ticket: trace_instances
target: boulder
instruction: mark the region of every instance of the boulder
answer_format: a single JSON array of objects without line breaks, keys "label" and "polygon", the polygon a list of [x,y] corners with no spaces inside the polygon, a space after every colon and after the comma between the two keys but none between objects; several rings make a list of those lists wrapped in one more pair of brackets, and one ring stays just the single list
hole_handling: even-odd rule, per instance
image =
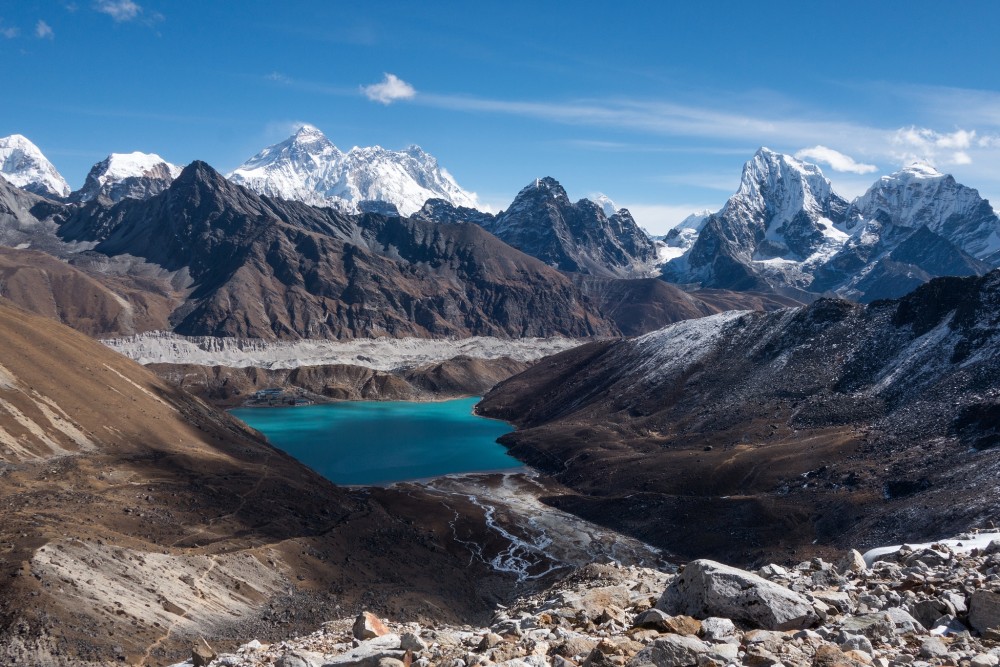
[{"label": "boulder", "polygon": [[855,549],[851,549],[848,553],[843,556],[836,564],[836,570],[842,575],[846,575],[852,573],[859,573],[863,572],[868,568],[861,553]]},{"label": "boulder", "polygon": [[276,667],[322,667],[325,661],[322,654],[299,650],[285,653],[279,657],[275,663]]},{"label": "boulder", "polygon": [[400,649],[400,637],[395,634],[388,634],[360,642],[358,646],[349,651],[328,659],[323,663],[324,667],[378,667],[380,662],[384,658],[393,658],[402,661],[406,652]]},{"label": "boulder", "polygon": [[922,633],[926,632],[926,628],[909,613],[904,609],[897,607],[891,607],[884,610],[885,614],[894,627],[897,634]]},{"label": "boulder", "polygon": [[993,629],[1000,627],[1000,593],[984,590],[976,590],[970,599],[968,619],[970,625],[981,634]]},{"label": "boulder", "polygon": [[192,647],[192,663],[194,667],[205,667],[210,663],[217,658],[217,653],[203,638]]},{"label": "boulder", "polygon": [[729,618],[710,617],[702,621],[700,634],[703,639],[713,642],[725,642],[736,639],[736,626]]},{"label": "boulder", "polygon": [[709,653],[711,646],[691,636],[677,635],[669,635],[655,641],[635,655],[632,660],[628,663],[628,667],[685,667],[697,665],[699,661],[699,657]]},{"label": "boulder", "polygon": [[414,652],[419,652],[427,649],[426,643],[417,635],[411,632],[407,632],[400,637],[400,648],[403,650],[410,650]]},{"label": "boulder", "polygon": [[390,631],[378,617],[366,611],[358,616],[353,626],[352,630],[354,637],[360,640],[365,640],[387,635]]},{"label": "boulder", "polygon": [[672,581],[657,603],[656,608],[671,614],[684,614],[703,619],[713,616],[725,617],[754,627],[775,630],[803,629],[819,621],[811,603],[803,596],[785,587],[749,572],[706,559],[691,561],[681,574]]}]

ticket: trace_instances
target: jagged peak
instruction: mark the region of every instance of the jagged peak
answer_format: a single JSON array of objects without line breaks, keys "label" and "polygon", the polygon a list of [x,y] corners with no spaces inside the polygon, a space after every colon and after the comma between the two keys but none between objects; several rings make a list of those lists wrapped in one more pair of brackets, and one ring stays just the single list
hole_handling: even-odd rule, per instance
[{"label": "jagged peak", "polygon": [[568,201],[568,196],[565,190],[557,180],[549,176],[536,178],[520,191],[515,199],[529,195],[535,192],[547,193],[554,198],[565,199]]},{"label": "jagged peak", "polygon": [[0,175],[14,185],[38,194],[66,197],[70,191],[69,185],[55,167],[45,156],[39,148],[25,136],[20,134],[14,134],[0,138]]}]

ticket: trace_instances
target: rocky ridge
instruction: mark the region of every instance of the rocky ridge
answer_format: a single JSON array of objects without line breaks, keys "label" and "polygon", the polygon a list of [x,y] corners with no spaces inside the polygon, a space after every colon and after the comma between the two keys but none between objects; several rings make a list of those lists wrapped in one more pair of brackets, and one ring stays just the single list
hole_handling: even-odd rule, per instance
[{"label": "rocky ridge", "polygon": [[495,665],[508,667],[721,667],[729,665],[753,667],[929,667],[948,665],[991,667],[1000,663],[1000,541],[989,541],[992,536],[968,535],[951,542],[899,547],[886,553],[862,555],[853,549],[832,563],[816,558],[787,567],[771,563],[751,572],[707,560],[692,561],[675,573],[609,563],[584,566],[545,590],[521,597],[496,611],[489,626],[400,623],[384,621],[368,613],[332,621],[310,635],[266,645],[252,640],[233,654],[215,655],[199,647],[200,657],[178,665],[210,665],[214,667],[401,667],[464,667]]},{"label": "rocky ridge", "polygon": [[450,206],[440,201],[429,201],[414,217],[439,222],[472,222],[483,227],[506,243],[563,271],[606,277],[644,277],[653,274],[658,255],[655,244],[637,224],[626,208],[607,215],[610,202],[606,197],[600,204],[585,198],[573,204],[562,186],[553,177],[537,178],[521,190],[507,209],[494,216],[470,209]]}]

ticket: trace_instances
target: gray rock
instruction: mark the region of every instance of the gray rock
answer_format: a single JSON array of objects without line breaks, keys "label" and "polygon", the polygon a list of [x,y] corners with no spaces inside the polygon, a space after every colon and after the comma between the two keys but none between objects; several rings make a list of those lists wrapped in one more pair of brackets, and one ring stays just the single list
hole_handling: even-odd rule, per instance
[{"label": "gray rock", "polygon": [[836,569],[841,575],[846,575],[850,573],[860,573],[866,570],[867,566],[861,553],[855,549],[851,549],[848,553],[837,562]]},{"label": "gray rock", "polygon": [[723,642],[734,639],[736,635],[736,628],[734,623],[728,618],[710,617],[702,621],[701,632],[702,639],[715,642]]},{"label": "gray rock", "polygon": [[877,640],[890,637],[895,634],[895,630],[894,626],[884,613],[877,613],[875,614],[865,614],[849,617],[845,619],[841,622],[841,627],[844,632],[851,634],[861,634],[872,640]]},{"label": "gray rock", "polygon": [[654,628],[658,628],[665,627],[666,622],[672,617],[661,610],[653,608],[641,613],[635,619],[633,624],[635,627]]},{"label": "gray rock", "polygon": [[942,636],[953,636],[968,633],[968,628],[953,615],[945,615],[934,621],[931,625],[929,631],[931,635]]},{"label": "gray rock", "polygon": [[986,653],[982,653],[973,657],[970,661],[970,667],[994,667],[1000,663],[1000,659],[995,655]]},{"label": "gray rock", "polygon": [[391,633],[361,642],[358,646],[347,652],[328,659],[323,663],[323,667],[378,667],[380,662],[384,658],[402,659],[406,652],[400,649],[400,636]]},{"label": "gray rock", "polygon": [[984,590],[976,590],[970,599],[968,620],[971,626],[980,633],[984,633],[989,630],[1000,627],[1000,593]]},{"label": "gray rock", "polygon": [[301,650],[298,650],[286,653],[279,657],[275,664],[278,667],[321,667],[324,663],[324,657],[322,654]]},{"label": "gray rock", "polygon": [[947,656],[948,652],[948,648],[941,638],[937,637],[930,637],[922,642],[919,653],[922,658],[939,658]]},{"label": "gray rock", "polygon": [[956,611],[951,605],[943,600],[937,599],[931,600],[924,600],[910,604],[907,609],[912,616],[926,628],[932,627],[935,621],[939,618],[946,615],[955,615]]},{"label": "gray rock", "polygon": [[884,610],[884,612],[894,626],[897,634],[916,633],[926,633],[926,628],[910,614],[904,609],[897,607],[891,607]]},{"label": "gray rock", "polygon": [[809,601],[801,595],[752,573],[709,560],[703,559],[690,562],[681,574],[673,580],[657,603],[656,608],[671,614],[685,614],[698,618],[717,616],[739,621],[754,627],[776,630],[800,629],[811,626],[818,621],[818,616]]},{"label": "gray rock", "polygon": [[656,640],[635,655],[628,664],[629,667],[687,667],[697,665],[700,656],[707,654],[710,648],[707,644],[691,636],[679,635],[669,635]]},{"label": "gray rock", "polygon": [[415,652],[423,651],[427,649],[426,643],[417,635],[411,632],[407,632],[402,635],[400,639],[400,648],[403,650],[411,650]]},{"label": "gray rock", "polygon": [[869,654],[873,654],[873,646],[870,640],[866,636],[858,634],[852,634],[844,633],[843,639],[839,644],[839,648],[843,651],[858,650],[863,651]]}]

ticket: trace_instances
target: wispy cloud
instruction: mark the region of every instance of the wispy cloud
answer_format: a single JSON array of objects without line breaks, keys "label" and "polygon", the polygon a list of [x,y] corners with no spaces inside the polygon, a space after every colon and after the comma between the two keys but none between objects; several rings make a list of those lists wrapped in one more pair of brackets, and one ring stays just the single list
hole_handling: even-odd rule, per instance
[{"label": "wispy cloud", "polygon": [[7,39],[13,39],[17,37],[21,31],[16,27],[3,25],[2,19],[0,22],[0,37]]},{"label": "wispy cloud", "polygon": [[396,101],[410,99],[414,98],[416,94],[415,88],[395,75],[390,73],[385,73],[383,81],[378,83],[360,87],[366,97],[371,100],[386,105],[388,105]]},{"label": "wispy cloud", "polygon": [[859,174],[873,173],[878,171],[878,166],[871,164],[860,163],[848,155],[822,145],[817,145],[810,148],[804,148],[794,154],[797,159],[808,160],[825,164],[835,171]]},{"label": "wispy cloud", "polygon": [[36,23],[35,32],[36,37],[40,39],[54,39],[54,31],[44,20],[40,20]]},{"label": "wispy cloud", "polygon": [[109,16],[116,22],[121,23],[126,22],[139,21],[148,25],[152,25],[164,19],[163,15],[157,12],[150,12],[132,0],[95,0],[93,4],[94,9]]},{"label": "wispy cloud", "polygon": [[897,130],[892,137],[892,142],[896,149],[897,158],[904,162],[925,161],[933,164],[954,165],[967,165],[973,162],[969,150],[975,148],[991,149],[1000,146],[1000,137],[993,135],[977,136],[977,131],[960,129],[947,133],[943,133],[927,128],[911,126]]}]

